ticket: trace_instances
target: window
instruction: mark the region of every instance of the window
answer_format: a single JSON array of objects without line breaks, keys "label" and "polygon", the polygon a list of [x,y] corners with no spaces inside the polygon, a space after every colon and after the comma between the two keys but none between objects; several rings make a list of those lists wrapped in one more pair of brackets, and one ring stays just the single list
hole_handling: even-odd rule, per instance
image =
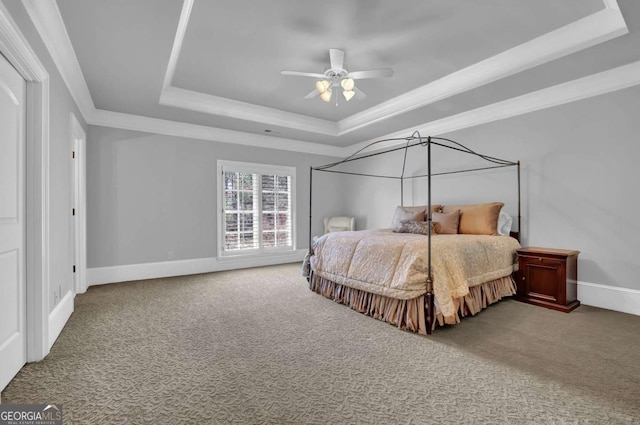
[{"label": "window", "polygon": [[254,254],[294,250],[294,192],[295,168],[223,161],[219,161],[218,166],[221,183],[219,188],[221,212],[219,239],[219,251],[221,256]]}]

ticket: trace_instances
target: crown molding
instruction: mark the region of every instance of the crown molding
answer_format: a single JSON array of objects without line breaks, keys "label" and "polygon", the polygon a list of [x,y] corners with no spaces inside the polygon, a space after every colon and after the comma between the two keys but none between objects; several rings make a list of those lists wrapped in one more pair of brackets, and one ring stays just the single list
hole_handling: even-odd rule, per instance
[{"label": "crown molding", "polygon": [[187,123],[97,109],[87,118],[88,124],[99,126],[181,137],[256,147],[338,157],[342,154],[342,148],[321,144],[249,133]]},{"label": "crown molding", "polygon": [[[185,0],[161,96],[164,102],[174,102],[183,108],[229,116],[240,110],[244,115],[239,118],[332,136],[337,136],[479,86],[578,51],[627,33],[628,29],[615,0],[603,0],[605,9],[429,84],[336,123],[185,90],[170,86],[193,1]],[[24,5],[78,106],[85,120],[89,124],[251,146],[342,157],[369,143],[365,142],[345,147],[340,147],[236,131],[95,109],[94,105],[55,1],[23,0]],[[638,84],[624,69],[635,69],[636,63],[622,67],[455,115],[418,126],[425,134],[440,134],[593,96],[622,88]],[[417,129],[413,128],[384,137],[404,137]],[[582,87],[582,92],[572,93],[570,87]],[[608,81],[607,75],[622,79],[618,81]],[[216,105],[217,100],[225,103]]]},{"label": "crown molding", "polygon": [[184,0],[183,7],[168,66],[160,99],[161,104],[195,111],[264,123],[332,136],[340,136],[384,120],[422,107],[523,71],[628,33],[627,27],[616,0],[603,0],[604,9],[600,11],[458,71],[418,88],[334,123],[266,107],[259,106],[178,88],[171,86],[188,23],[194,0]]},{"label": "crown molding", "polygon": [[[407,137],[416,131],[426,135],[439,135],[504,119],[526,114],[540,110],[573,102],[640,85],[640,60],[632,63],[526,94],[437,120],[382,136],[377,140]],[[363,148],[375,140],[371,140],[350,146],[344,156]],[[385,144],[376,145],[376,150],[399,145],[402,141],[393,141]]]},{"label": "crown molding", "polygon": [[270,125],[311,132],[336,137],[338,133],[336,123],[299,114],[287,112],[275,109],[193,91],[170,86],[162,89],[160,104],[199,112],[262,123]]},{"label": "crown molding", "polygon": [[[434,136],[509,118],[589,98],[635,86],[640,85],[640,61],[595,74],[461,113],[382,136],[376,139],[344,147],[339,147],[247,133],[191,124],[101,110],[97,110],[89,119],[89,124],[151,133],[236,144],[256,147],[331,156],[343,158],[377,140],[407,137],[415,131]],[[376,145],[376,150],[390,147],[403,143],[399,141],[391,141]]]},{"label": "crown molding", "polygon": [[13,20],[3,4],[0,2],[0,51],[18,71],[24,77],[28,80],[39,81],[48,81],[50,76],[27,41],[19,30],[17,25]]},{"label": "crown molding", "polygon": [[[89,124],[145,132],[258,147],[339,157],[345,157],[377,140],[408,137],[416,130],[426,135],[440,135],[463,129],[517,116],[560,105],[589,98],[635,86],[640,84],[640,60],[633,63],[502,101],[382,136],[378,138],[344,147],[338,147],[221,129],[191,124],[101,110],[97,110],[88,120]],[[392,141],[375,145],[377,150],[399,145],[402,141]]]},{"label": "crown molding", "polygon": [[361,112],[339,121],[339,136],[380,121],[427,105],[446,98],[456,95],[565,56],[628,33],[626,23],[615,1],[606,2],[617,7],[608,7],[598,12],[555,30],[439,79],[435,81]]},{"label": "crown molding", "polygon": [[93,112],[95,107],[65,26],[55,1],[27,0],[22,0],[24,7],[43,41],[79,109],[84,118]]}]

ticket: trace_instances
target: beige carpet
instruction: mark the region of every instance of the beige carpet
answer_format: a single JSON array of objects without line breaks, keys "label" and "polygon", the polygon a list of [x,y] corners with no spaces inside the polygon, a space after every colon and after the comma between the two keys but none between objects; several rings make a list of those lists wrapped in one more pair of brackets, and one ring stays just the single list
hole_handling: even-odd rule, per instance
[{"label": "beige carpet", "polygon": [[439,329],[430,338],[404,332],[312,293],[299,273],[299,264],[98,286],[77,297],[75,311],[47,359],[26,366],[2,394],[3,403],[62,403],[67,424],[198,424],[202,423],[277,424],[375,424],[575,424],[619,424],[640,423],[640,317],[582,306],[568,315],[507,299],[454,327]]}]

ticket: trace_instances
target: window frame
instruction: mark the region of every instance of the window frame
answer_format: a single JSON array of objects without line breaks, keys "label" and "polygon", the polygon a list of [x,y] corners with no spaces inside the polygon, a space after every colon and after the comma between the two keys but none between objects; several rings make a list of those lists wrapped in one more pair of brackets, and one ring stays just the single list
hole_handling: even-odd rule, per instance
[{"label": "window frame", "polygon": [[[296,167],[221,160],[217,160],[217,167],[217,213],[217,257],[221,259],[239,257],[259,257],[296,251]],[[258,206],[258,231],[259,239],[257,248],[243,249],[228,251],[224,251],[225,239],[225,182],[224,171],[243,172],[261,175],[291,176],[290,196],[291,224],[291,246],[267,247],[262,246],[263,235],[262,226],[262,196],[257,196]],[[258,194],[261,194],[261,179],[258,183]]]}]

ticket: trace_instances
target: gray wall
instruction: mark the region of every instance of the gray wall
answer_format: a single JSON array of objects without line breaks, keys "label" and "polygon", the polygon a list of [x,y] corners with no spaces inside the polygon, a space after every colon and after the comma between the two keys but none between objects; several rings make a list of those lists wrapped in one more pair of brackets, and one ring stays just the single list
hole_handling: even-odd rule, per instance
[{"label": "gray wall", "polygon": [[[636,289],[640,289],[640,259],[636,256],[640,231],[640,225],[635,213],[640,209],[640,198],[637,185],[640,180],[640,168],[637,163],[640,153],[639,133],[640,86],[444,135],[477,151],[497,157],[522,161],[523,219],[523,245],[553,247],[579,250],[579,281]],[[512,214],[516,213],[513,173],[509,168],[495,173],[477,173],[467,178],[460,176],[440,176],[433,179],[433,203],[504,201]],[[372,183],[350,183],[345,209],[357,216],[370,217],[366,227],[388,227],[393,211],[399,200],[398,186],[388,188]],[[434,152],[434,167],[447,167],[457,160],[447,155],[436,156]],[[424,203],[424,191],[415,189],[411,195],[415,204]],[[377,169],[382,165],[379,158],[370,168]],[[376,193],[375,197],[363,195]]]},{"label": "gray wall", "polygon": [[[94,126],[90,126],[88,131],[87,188],[88,217],[87,222],[88,246],[88,267],[100,267],[168,261],[171,250],[174,260],[217,257],[217,160],[225,160],[291,166],[296,166],[296,240],[298,250],[308,246],[309,200],[309,166],[332,162],[335,158],[314,155],[145,133]],[[336,214],[343,200],[340,194],[333,196],[331,188],[339,186],[334,175],[314,185],[314,235],[321,231],[322,216]]]},{"label": "gray wall", "polygon": [[48,72],[50,79],[50,230],[50,263],[51,267],[50,284],[50,311],[54,308],[60,298],[70,291],[74,291],[73,284],[72,267],[73,263],[70,233],[72,192],[71,171],[71,145],[70,112],[74,113],[81,125],[86,128],[85,123],[67,88],[40,37],[21,3],[17,1],[2,1],[32,48]]}]

